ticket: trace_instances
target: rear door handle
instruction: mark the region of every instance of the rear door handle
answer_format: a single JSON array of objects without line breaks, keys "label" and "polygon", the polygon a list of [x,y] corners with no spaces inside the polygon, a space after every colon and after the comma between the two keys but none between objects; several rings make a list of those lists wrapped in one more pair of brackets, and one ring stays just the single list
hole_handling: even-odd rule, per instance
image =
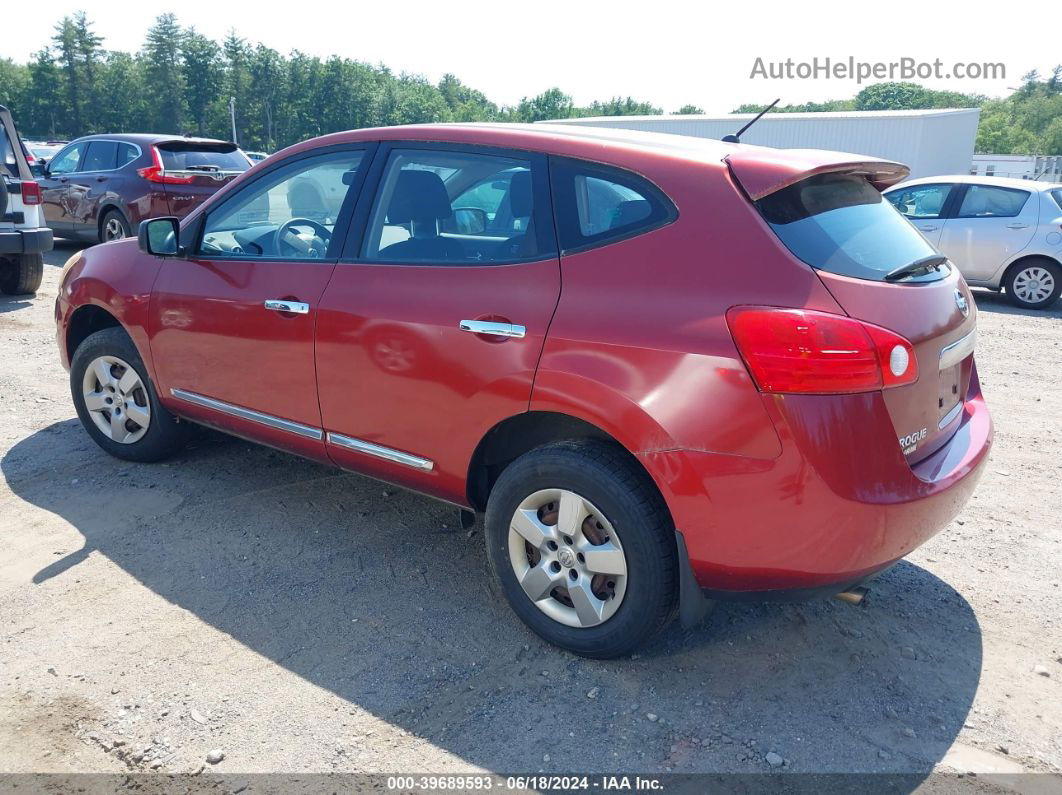
[{"label": "rear door handle", "polygon": [[300,302],[281,299],[268,299],[264,301],[264,307],[267,309],[280,312],[296,314],[308,314],[310,309],[309,304]]},{"label": "rear door handle", "polygon": [[1007,225],[1007,229],[1014,229],[1016,230],[1021,229],[1028,228],[1029,225],[1021,223],[1012,223]]},{"label": "rear door handle", "polygon": [[935,225],[919,225],[915,226],[921,231],[936,231],[939,227]]},{"label": "rear door handle", "polygon": [[459,326],[460,330],[472,333],[504,337],[521,338],[525,336],[526,330],[524,326],[510,323],[469,320],[461,320]]}]

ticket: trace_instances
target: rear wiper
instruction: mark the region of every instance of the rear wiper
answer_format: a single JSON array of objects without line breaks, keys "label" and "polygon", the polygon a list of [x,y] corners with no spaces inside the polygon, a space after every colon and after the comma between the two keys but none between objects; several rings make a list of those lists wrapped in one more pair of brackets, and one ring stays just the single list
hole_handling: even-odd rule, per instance
[{"label": "rear wiper", "polygon": [[196,170],[209,171],[221,171],[220,167],[216,165],[192,165],[186,167],[186,170],[192,171]]},{"label": "rear wiper", "polygon": [[884,277],[885,281],[895,281],[916,273],[936,268],[946,263],[947,259],[944,255],[934,254],[916,260],[906,265],[898,267],[887,273]]}]

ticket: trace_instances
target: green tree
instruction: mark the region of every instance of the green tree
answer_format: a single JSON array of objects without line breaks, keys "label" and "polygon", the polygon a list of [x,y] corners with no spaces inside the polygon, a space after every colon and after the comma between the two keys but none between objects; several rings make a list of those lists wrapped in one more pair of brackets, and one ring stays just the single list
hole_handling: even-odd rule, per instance
[{"label": "green tree", "polygon": [[220,58],[220,48],[214,41],[199,33],[192,27],[185,31],[180,40],[180,48],[181,70],[187,106],[197,134],[202,137],[207,135],[211,108],[221,93],[223,75]]},{"label": "green tree", "polygon": [[65,103],[61,117],[63,125],[74,134],[80,135],[96,131],[93,124],[99,104],[97,95],[98,61],[101,55],[100,44],[102,40],[91,31],[91,24],[82,10],[71,16],[65,16],[55,27],[55,34],[52,40],[57,52],[62,71]]},{"label": "green tree", "polygon": [[701,115],[705,113],[704,109],[698,106],[692,104],[688,104],[681,107],[672,114],[675,115]]},{"label": "green tree", "polygon": [[181,50],[182,31],[173,13],[165,13],[157,17],[155,24],[148,30],[143,52],[145,88],[150,98],[151,122],[156,132],[184,134],[185,106],[185,85],[182,71]]},{"label": "green tree", "polygon": [[525,122],[531,122],[543,120],[571,118],[576,115],[572,99],[559,88],[554,87],[532,98],[523,98],[515,110],[515,120]]}]

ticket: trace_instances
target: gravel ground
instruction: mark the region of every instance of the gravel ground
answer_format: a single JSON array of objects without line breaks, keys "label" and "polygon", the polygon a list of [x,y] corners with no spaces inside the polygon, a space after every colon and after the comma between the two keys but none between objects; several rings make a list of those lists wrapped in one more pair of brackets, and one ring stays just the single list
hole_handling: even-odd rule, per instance
[{"label": "gravel ground", "polygon": [[997,424],[996,446],[977,495],[952,525],[880,579],[859,608],[832,599],[804,605],[724,605],[694,632],[673,628],[640,656],[613,662],[588,662],[547,646],[519,624],[487,579],[481,531],[461,531],[452,507],[238,440],[209,436],[166,465],[135,465],[104,456],[77,424],[55,348],[52,309],[60,265],[76,248],[59,243],[38,297],[0,301],[0,772],[226,772],[609,772],[794,771],[1062,771],[1062,336],[1062,303],[1049,313],[1018,312],[994,294],[980,292],[980,375]]}]

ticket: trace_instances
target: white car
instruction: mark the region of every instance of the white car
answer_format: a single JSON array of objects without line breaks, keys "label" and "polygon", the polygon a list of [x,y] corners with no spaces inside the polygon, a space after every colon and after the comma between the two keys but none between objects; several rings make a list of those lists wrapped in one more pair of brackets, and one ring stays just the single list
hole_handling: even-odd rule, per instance
[{"label": "white car", "polygon": [[1062,185],[1015,179],[959,175],[920,178],[901,183],[885,192],[886,198],[943,254],[957,267],[970,285],[1006,291],[1011,301],[1022,308],[1044,309],[1054,303],[1062,290]]},{"label": "white car", "polygon": [[51,249],[53,244],[53,231],[45,225],[41,209],[42,195],[40,187],[33,177],[10,112],[0,104],[0,293],[11,295],[33,294],[40,285],[43,273],[43,254]]}]

